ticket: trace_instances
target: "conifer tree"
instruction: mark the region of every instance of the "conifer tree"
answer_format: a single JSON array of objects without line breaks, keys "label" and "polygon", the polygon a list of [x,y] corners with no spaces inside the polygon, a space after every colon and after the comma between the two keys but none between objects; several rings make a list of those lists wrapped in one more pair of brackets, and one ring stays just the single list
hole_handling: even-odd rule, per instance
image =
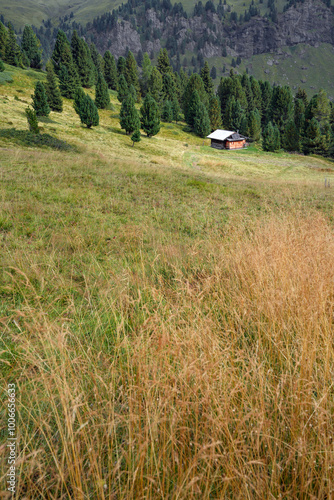
[{"label": "conifer tree", "polygon": [[85,98],[81,104],[79,110],[79,114],[81,122],[87,126],[87,128],[92,128],[90,127],[95,126],[99,125],[99,117],[98,110],[93,101],[87,93],[85,97]]},{"label": "conifer tree", "polygon": [[196,111],[196,113],[194,119],[194,131],[198,136],[203,138],[205,137],[210,133],[211,129],[210,121],[207,109],[203,102],[200,102],[199,106]]},{"label": "conifer tree", "polygon": [[146,133],[148,137],[151,137],[159,132],[160,128],[160,115],[158,105],[151,95],[147,93],[147,95],[144,99],[143,104],[140,110],[141,114],[141,122],[142,128]]},{"label": "conifer tree", "polygon": [[15,66],[20,66],[22,63],[22,56],[20,48],[17,43],[15,33],[12,24],[8,22],[8,28],[7,39],[5,49],[5,59],[4,59],[6,63]]},{"label": "conifer tree", "polygon": [[63,66],[68,68],[73,64],[73,60],[70,45],[68,40],[65,34],[62,30],[59,30],[57,34],[55,45],[52,55],[52,60],[56,74],[59,76]]},{"label": "conifer tree", "polygon": [[203,67],[201,70],[200,75],[203,81],[204,87],[208,95],[213,95],[214,91],[214,87],[212,79],[210,75],[210,70],[207,62],[206,60]]},{"label": "conifer tree", "polygon": [[120,122],[121,128],[125,130],[127,135],[139,129],[140,127],[140,121],[138,113],[135,107],[135,102],[132,96],[130,95],[124,100],[123,100],[120,112]]},{"label": "conifer tree", "polygon": [[3,62],[0,58],[0,72],[3,72],[5,69],[5,67]]},{"label": "conifer tree", "polygon": [[131,139],[133,142],[132,147],[133,147],[135,142],[140,142],[141,140],[141,135],[139,130],[136,130],[131,137]]},{"label": "conifer tree", "polygon": [[118,93],[117,97],[120,103],[121,102],[122,103],[129,93],[129,91],[125,78],[123,74],[121,74],[119,78],[118,87]]},{"label": "conifer tree", "polygon": [[272,97],[272,88],[268,81],[264,81],[266,82],[260,82],[262,106],[262,113],[261,120],[262,128],[266,126],[270,118],[270,108]]},{"label": "conifer tree", "polygon": [[294,105],[294,120],[298,133],[301,134],[304,129],[305,123],[305,108],[304,103],[302,99],[295,98]]},{"label": "conifer tree", "polygon": [[158,57],[157,64],[157,68],[160,73],[162,76],[167,73],[171,73],[173,72],[170,63],[167,50],[166,48],[162,49],[161,49]]},{"label": "conifer tree", "polygon": [[38,126],[38,121],[37,116],[35,110],[34,110],[29,107],[25,110],[29,128],[29,131],[35,134],[39,134],[40,132],[40,130]]},{"label": "conifer tree", "polygon": [[69,99],[73,99],[75,94],[76,89],[80,86],[80,81],[76,70],[74,66],[73,61],[67,68],[64,64],[61,69],[59,76],[59,85],[60,91],[62,96]]},{"label": "conifer tree", "polygon": [[273,126],[272,122],[269,122],[263,132],[263,143],[262,143],[264,152],[265,151],[269,151],[273,152],[279,150],[280,148],[280,135],[279,130],[277,126]]},{"label": "conifer tree", "polygon": [[167,73],[163,75],[162,80],[162,91],[163,99],[166,100],[172,101],[172,100],[176,93],[175,82],[173,75],[171,73]]},{"label": "conifer tree", "polygon": [[151,75],[149,79],[148,87],[148,91],[156,102],[159,103],[161,102],[162,94],[162,78],[161,74],[156,67],[154,67],[151,73]]},{"label": "conifer tree", "polygon": [[201,101],[197,90],[194,90],[192,93],[190,98],[188,102],[186,119],[186,123],[193,129],[194,129],[195,118],[197,114],[200,104]]},{"label": "conifer tree", "polygon": [[256,109],[257,109],[259,113],[259,114],[261,118],[262,112],[262,94],[260,85],[258,81],[252,76],[251,75],[250,80],[251,87],[253,98],[254,111]]},{"label": "conifer tree", "polygon": [[42,65],[42,57],[41,44],[33,30],[30,26],[26,25],[23,31],[21,47],[23,52],[25,53],[29,61],[29,65],[33,68],[40,69]]},{"label": "conifer tree", "polygon": [[208,96],[205,90],[203,81],[198,74],[193,74],[189,79],[183,95],[182,102],[184,113],[185,119],[188,125],[193,126],[193,111],[192,107],[193,93],[196,90],[200,101],[204,103],[208,107]]},{"label": "conifer tree", "polygon": [[122,73],[125,77],[126,67],[126,61],[124,57],[122,56],[121,55],[118,59],[117,64],[117,69],[119,78]]},{"label": "conifer tree", "polygon": [[110,104],[110,98],[107,84],[104,78],[102,73],[99,73],[98,76],[95,93],[95,104],[98,109],[106,109]]},{"label": "conifer tree", "polygon": [[177,124],[180,119],[180,111],[181,111],[178,99],[175,96],[172,101],[172,105],[173,119]]},{"label": "conifer tree", "polygon": [[88,44],[82,39],[78,35],[76,30],[73,31],[71,42],[71,49],[73,61],[75,65],[80,81],[81,85],[86,88],[89,88],[93,86],[95,81],[95,67],[93,62]]},{"label": "conifer tree", "polygon": [[[250,137],[255,141],[259,141],[261,137],[261,119],[260,114],[257,108],[256,109],[252,111],[249,113],[248,122],[248,132]],[[240,125],[240,131],[241,129],[241,123]]]},{"label": "conifer tree", "polygon": [[221,112],[219,100],[217,96],[211,95],[209,105],[209,114],[211,129],[211,131],[213,131],[220,128],[222,124],[221,119]]},{"label": "conifer tree", "polygon": [[294,120],[290,120],[286,125],[282,141],[284,149],[288,151],[293,151],[295,152],[300,151],[300,138],[298,130],[295,124]]},{"label": "conifer tree", "polygon": [[125,76],[127,83],[130,88],[131,84],[135,88],[137,96],[139,96],[139,90],[140,90],[138,74],[137,64],[135,59],[131,51],[129,51],[127,56],[126,59],[125,72]]},{"label": "conifer tree", "polygon": [[98,74],[99,72],[103,73],[103,59],[101,55],[99,53],[94,43],[91,43],[89,48],[90,48],[91,57],[95,68],[96,80],[97,81]]},{"label": "conifer tree", "polygon": [[225,112],[223,119],[223,123],[227,130],[233,130],[237,131],[241,129],[241,125],[243,121],[243,117],[246,115],[239,101],[238,102],[233,95],[229,97],[226,107]]},{"label": "conifer tree", "polygon": [[63,103],[57,81],[52,62],[50,60],[46,66],[46,74],[47,72],[45,89],[46,89],[47,100],[51,110],[58,112],[62,112],[63,108]]},{"label": "conifer tree", "polygon": [[114,56],[107,50],[105,53],[103,58],[104,62],[104,77],[107,83],[109,89],[114,90],[118,90],[118,77],[116,64]]},{"label": "conifer tree", "polygon": [[278,86],[273,88],[273,92],[271,104],[271,119],[273,123],[277,126],[281,134],[285,134],[284,133],[285,124],[293,118],[293,100],[291,90],[287,85],[282,87]]},{"label": "conifer tree", "polygon": [[319,124],[317,120],[313,117],[306,128],[305,133],[303,139],[303,143],[302,145],[304,154],[308,155],[312,153],[315,154],[319,153],[321,148],[321,133]]},{"label": "conifer tree", "polygon": [[142,69],[142,73],[140,81],[141,92],[144,97],[148,91],[148,87],[149,81],[153,68],[151,62],[151,61],[147,52],[145,52],[143,56]]},{"label": "conifer tree", "polygon": [[5,51],[7,40],[7,30],[2,22],[0,20],[0,58],[4,60],[5,58]]},{"label": "conifer tree", "polygon": [[86,96],[86,95],[82,87],[78,87],[75,92],[73,106],[77,114],[80,116],[80,111]]},{"label": "conifer tree", "polygon": [[164,102],[162,114],[162,119],[166,122],[171,123],[173,120],[173,111],[172,102],[168,100],[164,101]]},{"label": "conifer tree", "polygon": [[305,90],[306,89],[301,89],[299,86],[296,94],[295,97],[295,99],[301,99],[304,105],[305,110],[306,109],[308,105],[308,99],[307,94]]},{"label": "conifer tree", "polygon": [[48,104],[47,99],[45,88],[43,83],[39,81],[37,81],[34,94],[31,96],[33,100],[33,107],[35,111],[37,116],[48,116],[50,113],[50,108]]}]

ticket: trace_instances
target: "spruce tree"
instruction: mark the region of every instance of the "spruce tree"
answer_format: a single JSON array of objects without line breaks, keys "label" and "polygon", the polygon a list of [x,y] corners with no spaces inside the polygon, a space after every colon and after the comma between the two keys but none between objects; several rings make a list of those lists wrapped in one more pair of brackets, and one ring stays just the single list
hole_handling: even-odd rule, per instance
[{"label": "spruce tree", "polygon": [[181,111],[178,99],[175,96],[172,101],[172,105],[173,119],[177,124],[180,119],[180,111]]},{"label": "spruce tree", "polygon": [[148,91],[148,87],[149,81],[153,68],[151,62],[151,61],[147,52],[145,52],[143,56],[142,68],[142,72],[140,82],[141,92],[144,97]]},{"label": "spruce tree", "polygon": [[37,81],[34,94],[31,96],[33,100],[33,107],[35,111],[37,116],[48,116],[50,113],[50,108],[48,104],[45,88],[43,83],[39,81]]},{"label": "spruce tree", "polygon": [[57,81],[52,62],[50,60],[46,65],[46,73],[47,73],[45,86],[47,98],[48,103],[52,111],[61,112],[63,111],[63,103]]},{"label": "spruce tree", "polygon": [[277,126],[281,134],[285,134],[284,133],[285,124],[293,118],[293,100],[290,87],[286,86],[281,87],[277,86],[278,87],[274,87],[273,92],[270,111],[271,111],[271,119],[273,123]]},{"label": "spruce tree", "polygon": [[205,90],[203,81],[198,74],[193,74],[189,79],[183,95],[182,103],[186,122],[192,127],[193,125],[193,111],[191,102],[193,98],[193,92],[196,90],[198,94],[199,100],[207,106],[209,102],[207,94]]},{"label": "spruce tree", "polygon": [[222,124],[221,119],[221,112],[219,100],[217,96],[211,95],[209,105],[209,114],[211,129],[211,131],[213,131],[220,128]]},{"label": "spruce tree", "polygon": [[[258,109],[254,109],[256,110],[250,112],[248,119],[248,132],[250,137],[255,141],[259,141],[261,137],[261,118]],[[241,129],[241,124],[239,129],[240,131]]]},{"label": "spruce tree", "polygon": [[131,51],[129,51],[127,56],[126,59],[125,72],[125,76],[127,83],[130,88],[131,84],[135,88],[137,97],[139,96],[139,90],[140,90],[138,74],[137,64],[135,59]]},{"label": "spruce tree", "polygon": [[70,45],[67,38],[65,34],[62,30],[59,30],[57,34],[55,45],[52,55],[52,61],[54,66],[54,70],[59,78],[63,65],[68,68],[73,64],[73,60]]},{"label": "spruce tree", "polygon": [[85,100],[86,95],[82,87],[78,87],[75,92],[73,106],[77,114],[80,116],[80,111]]},{"label": "spruce tree", "polygon": [[165,122],[171,123],[173,120],[173,111],[172,102],[168,100],[166,100],[163,105],[162,118]]},{"label": "spruce tree", "polygon": [[121,102],[122,103],[129,93],[129,91],[125,78],[123,74],[121,74],[119,78],[118,87],[118,93],[117,97],[120,103]]},{"label": "spruce tree", "polygon": [[126,65],[126,61],[124,57],[122,56],[121,55],[118,59],[117,64],[117,69],[119,78],[122,73],[125,77]]},{"label": "spruce tree", "polygon": [[300,151],[300,138],[298,130],[295,124],[294,120],[291,120],[287,123],[282,140],[283,146],[285,150],[290,151],[296,152]]},{"label": "spruce tree", "polygon": [[157,68],[160,73],[162,76],[167,73],[171,73],[173,72],[170,63],[167,50],[166,48],[162,49],[161,49],[158,57],[157,64]]},{"label": "spruce tree", "polygon": [[103,59],[101,55],[99,53],[94,43],[91,43],[89,49],[90,47],[90,52],[92,60],[94,65],[95,71],[95,81],[97,81],[98,76],[99,72],[103,73]]},{"label": "spruce tree", "polygon": [[151,95],[147,93],[147,95],[144,99],[143,104],[140,110],[141,112],[141,122],[142,128],[146,133],[148,137],[155,135],[159,132],[160,128],[160,115],[158,105]]},{"label": "spruce tree", "polygon": [[81,85],[86,88],[89,88],[93,86],[95,81],[95,67],[93,62],[88,44],[82,39],[78,35],[76,30],[74,30],[71,41],[71,49],[73,61],[75,65],[80,81]]},{"label": "spruce tree", "polygon": [[304,129],[305,123],[305,108],[304,103],[302,99],[296,99],[295,97],[294,106],[294,120],[298,133],[301,134]]},{"label": "spruce tree", "polygon": [[201,70],[200,75],[203,81],[204,87],[208,95],[213,95],[214,93],[214,87],[212,79],[210,75],[210,70],[207,61],[205,61],[205,63],[202,69]]},{"label": "spruce tree", "polygon": [[62,96],[69,99],[73,99],[75,94],[76,89],[80,86],[80,80],[74,65],[73,62],[67,67],[63,65],[60,72],[59,77],[59,85],[60,91]]},{"label": "spruce tree", "polygon": [[138,113],[135,107],[135,102],[132,96],[130,94],[122,103],[120,114],[120,122],[121,128],[125,130],[127,135],[139,129],[140,127],[140,121]]},{"label": "spruce tree", "polygon": [[137,101],[137,93],[135,87],[131,84],[129,87],[128,92],[129,96],[130,94],[134,100],[135,101]]},{"label": "spruce tree", "polygon": [[263,132],[263,150],[272,152],[276,151],[280,149],[280,135],[279,130],[277,126],[273,126],[272,122],[269,122]]},{"label": "spruce tree", "polygon": [[79,114],[81,122],[87,126],[87,128],[92,128],[90,127],[95,126],[99,125],[99,117],[98,110],[93,101],[87,93],[85,97],[85,98],[81,104],[79,111]]},{"label": "spruce tree", "polygon": [[148,91],[156,102],[159,103],[161,102],[162,94],[162,78],[161,74],[156,67],[154,67],[151,73],[148,84]]},{"label": "spruce tree", "polygon": [[102,73],[99,73],[98,76],[95,93],[95,104],[98,109],[106,109],[110,104],[110,98],[107,84],[104,78]]},{"label": "spruce tree", "polygon": [[140,142],[141,140],[141,135],[139,130],[136,130],[131,137],[131,139],[133,142],[132,147],[133,147],[135,142]]},{"label": "spruce tree", "polygon": [[15,33],[12,24],[8,22],[8,28],[7,39],[5,49],[5,57],[4,59],[6,63],[15,66],[21,66],[22,62],[22,56],[20,48],[17,43]]},{"label": "spruce tree", "polygon": [[31,27],[31,26],[26,25],[23,31],[21,47],[23,52],[25,53],[29,61],[29,65],[33,68],[40,69],[42,65],[42,54],[40,41],[38,40],[36,35]]},{"label": "spruce tree", "polygon": [[195,118],[196,115],[200,105],[200,98],[198,93],[197,90],[194,90],[188,102],[188,105],[186,118],[186,122],[192,129],[194,128]]},{"label": "spruce tree", "polygon": [[254,111],[256,109],[257,109],[259,113],[259,114],[261,118],[262,112],[262,94],[260,85],[258,81],[252,76],[251,75],[250,80],[251,87],[253,98]]},{"label": "spruce tree", "polygon": [[0,20],[0,58],[4,60],[5,58],[5,51],[7,40],[8,35],[7,34],[7,30],[3,23]]},{"label": "spruce tree", "polygon": [[203,138],[205,137],[210,133],[211,129],[210,121],[207,109],[204,103],[200,102],[199,106],[196,111],[196,113],[194,119],[194,131],[198,136]]},{"label": "spruce tree", "polygon": [[171,73],[167,73],[163,75],[162,80],[162,90],[163,100],[167,100],[172,101],[173,98],[176,94],[176,89],[174,77]]},{"label": "spruce tree", "polygon": [[109,52],[111,51],[106,51],[103,58],[104,64],[104,77],[107,83],[109,89],[114,90],[118,90],[118,77],[116,64],[114,56]]},{"label": "spruce tree", "polygon": [[319,123],[316,118],[312,118],[306,128],[305,133],[303,139],[303,143],[302,145],[304,154],[308,155],[312,153],[316,154],[320,152],[321,144],[321,133]]},{"label": "spruce tree", "polygon": [[25,110],[29,128],[29,131],[35,134],[39,134],[40,132],[40,130],[38,126],[38,121],[37,116],[35,110],[34,110],[29,107]]}]

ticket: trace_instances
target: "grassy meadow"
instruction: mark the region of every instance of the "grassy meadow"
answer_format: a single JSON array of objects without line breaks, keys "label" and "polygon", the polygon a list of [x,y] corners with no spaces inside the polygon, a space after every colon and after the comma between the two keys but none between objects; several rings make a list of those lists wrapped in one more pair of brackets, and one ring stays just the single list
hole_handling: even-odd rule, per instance
[{"label": "grassy meadow", "polygon": [[[184,124],[163,124],[160,134],[133,146],[129,137],[121,131],[118,119],[120,104],[112,94],[112,109],[100,111],[100,125],[90,130],[81,126],[70,101],[65,100],[63,114],[52,113],[40,123],[43,135],[35,142],[28,130],[25,114],[36,79],[44,79],[44,73],[6,67],[0,88],[0,349],[2,398],[1,465],[1,498],[11,497],[6,490],[7,459],[6,384],[15,382],[17,394],[17,499],[172,499],[331,499],[334,494],[334,406],[333,397],[334,229],[333,224],[334,164],[322,158],[262,152],[259,147],[233,152],[211,150],[208,142],[184,131]],[[324,178],[332,180],[332,187],[324,189]]]}]

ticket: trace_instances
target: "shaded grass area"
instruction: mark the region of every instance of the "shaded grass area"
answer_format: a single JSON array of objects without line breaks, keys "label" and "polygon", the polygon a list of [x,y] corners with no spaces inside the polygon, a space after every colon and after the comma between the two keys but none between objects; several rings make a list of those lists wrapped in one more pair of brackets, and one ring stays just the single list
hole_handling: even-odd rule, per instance
[{"label": "shaded grass area", "polygon": [[35,134],[31,132],[22,130],[10,129],[0,129],[0,139],[6,139],[12,144],[21,146],[42,147],[47,147],[55,150],[64,151],[75,151],[76,147],[62,140],[52,136],[49,134]]}]

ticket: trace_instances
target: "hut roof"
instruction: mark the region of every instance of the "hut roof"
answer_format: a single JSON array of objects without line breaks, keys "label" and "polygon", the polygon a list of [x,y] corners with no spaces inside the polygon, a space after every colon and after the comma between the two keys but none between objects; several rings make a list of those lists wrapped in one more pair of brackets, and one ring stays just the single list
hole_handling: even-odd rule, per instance
[{"label": "hut roof", "polygon": [[212,139],[220,140],[223,141],[225,140],[236,132],[217,129],[217,130],[208,135],[207,138]]}]

